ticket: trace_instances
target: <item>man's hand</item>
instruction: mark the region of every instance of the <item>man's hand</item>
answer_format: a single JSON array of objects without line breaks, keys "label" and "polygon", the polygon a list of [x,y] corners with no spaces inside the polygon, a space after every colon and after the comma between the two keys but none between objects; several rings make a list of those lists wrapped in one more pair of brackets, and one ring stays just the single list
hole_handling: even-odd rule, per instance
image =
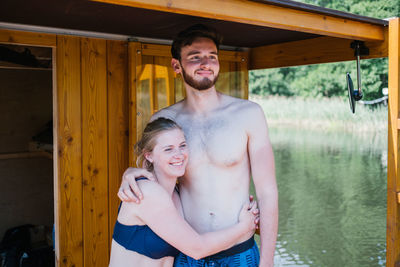
[{"label": "man's hand", "polygon": [[142,193],[136,182],[136,178],[145,177],[151,180],[155,181],[153,174],[145,169],[129,167],[124,173],[122,179],[121,185],[118,192],[118,196],[122,201],[127,202],[133,202],[140,203],[140,201],[143,197]]},{"label": "man's hand", "polygon": [[[254,222],[256,226],[255,225],[256,229],[255,227],[256,231],[256,234],[260,235],[259,228],[259,216],[255,219],[255,221]],[[251,206],[255,205],[257,207],[257,203],[254,199],[254,196],[252,195],[249,196],[249,201],[251,204]],[[257,210],[256,208],[257,212],[258,213],[254,213],[255,215],[259,215],[259,212],[258,207]]]}]

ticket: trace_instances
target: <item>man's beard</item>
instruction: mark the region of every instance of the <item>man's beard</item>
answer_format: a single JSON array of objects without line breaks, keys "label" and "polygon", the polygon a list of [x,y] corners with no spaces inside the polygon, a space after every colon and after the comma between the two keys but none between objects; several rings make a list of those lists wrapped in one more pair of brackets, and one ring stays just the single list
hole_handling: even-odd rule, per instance
[{"label": "man's beard", "polygon": [[218,75],[213,77],[215,78],[212,80],[206,77],[199,81],[196,80],[191,76],[186,73],[183,67],[181,67],[182,69],[182,75],[185,82],[193,88],[199,90],[199,91],[204,90],[206,90],[214,86],[218,78]]}]

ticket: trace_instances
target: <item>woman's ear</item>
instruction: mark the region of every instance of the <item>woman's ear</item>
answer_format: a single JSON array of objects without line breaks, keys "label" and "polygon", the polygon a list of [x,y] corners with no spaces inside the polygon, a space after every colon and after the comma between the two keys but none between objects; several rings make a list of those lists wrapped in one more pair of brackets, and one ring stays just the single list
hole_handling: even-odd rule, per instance
[{"label": "woman's ear", "polygon": [[171,63],[172,69],[173,67],[174,72],[178,74],[181,73],[181,68],[179,60],[178,60],[174,58],[172,58]]},{"label": "woman's ear", "polygon": [[144,155],[145,159],[151,163],[153,163],[153,160],[151,152],[145,152]]}]

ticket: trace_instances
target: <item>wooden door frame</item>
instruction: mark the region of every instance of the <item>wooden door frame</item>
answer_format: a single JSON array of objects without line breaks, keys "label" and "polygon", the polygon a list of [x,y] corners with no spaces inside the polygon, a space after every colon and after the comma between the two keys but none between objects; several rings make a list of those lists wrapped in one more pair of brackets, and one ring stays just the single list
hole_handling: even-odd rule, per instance
[{"label": "wooden door frame", "polygon": [[[57,35],[44,33],[14,30],[0,29],[0,43],[6,44],[45,47],[52,49],[52,87],[53,131],[53,184],[54,198],[53,202],[54,208],[54,225],[58,227],[58,196],[59,192],[58,187],[58,156],[57,149],[58,143],[57,124],[58,126],[57,97],[57,85],[56,62]],[[59,242],[58,234],[56,231],[54,240],[55,250],[55,254],[60,253],[58,248]],[[57,256],[54,258],[57,260]]]}]

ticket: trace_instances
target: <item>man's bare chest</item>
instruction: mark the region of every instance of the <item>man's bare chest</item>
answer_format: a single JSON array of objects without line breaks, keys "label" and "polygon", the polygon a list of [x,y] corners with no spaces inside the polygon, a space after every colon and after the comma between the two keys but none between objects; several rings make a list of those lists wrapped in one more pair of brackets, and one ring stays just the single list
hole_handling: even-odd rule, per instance
[{"label": "man's bare chest", "polygon": [[190,158],[189,163],[190,165],[203,163],[228,167],[235,165],[247,156],[247,135],[245,129],[233,120],[222,117],[219,117],[207,120],[187,120],[180,123],[185,133],[190,152]]}]

